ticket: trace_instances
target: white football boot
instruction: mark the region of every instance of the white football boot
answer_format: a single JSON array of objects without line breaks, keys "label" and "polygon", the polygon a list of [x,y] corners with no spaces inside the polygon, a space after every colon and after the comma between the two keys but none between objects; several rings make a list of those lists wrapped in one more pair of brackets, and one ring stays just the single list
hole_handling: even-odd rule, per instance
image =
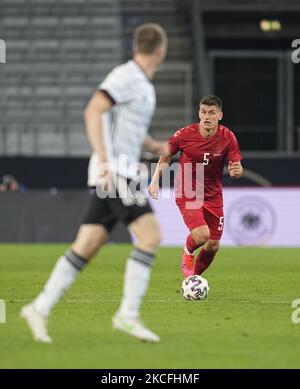
[{"label": "white football boot", "polygon": [[160,342],[160,337],[145,327],[142,321],[138,318],[134,318],[128,319],[121,315],[117,312],[112,320],[112,324],[113,328],[144,341],[155,343]]},{"label": "white football boot", "polygon": [[47,326],[47,318],[46,318],[38,313],[34,308],[32,304],[30,304],[23,307],[22,308],[20,313],[20,317],[26,321],[32,333],[34,340],[44,343],[50,343],[52,342],[52,338],[48,335]]}]

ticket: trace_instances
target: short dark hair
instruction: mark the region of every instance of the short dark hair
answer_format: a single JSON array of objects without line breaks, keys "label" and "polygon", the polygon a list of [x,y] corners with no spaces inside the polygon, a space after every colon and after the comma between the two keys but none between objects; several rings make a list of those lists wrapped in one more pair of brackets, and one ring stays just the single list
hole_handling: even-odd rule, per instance
[{"label": "short dark hair", "polygon": [[167,44],[167,35],[165,31],[159,24],[153,23],[146,23],[137,27],[134,32],[133,37],[133,48],[136,53],[146,54],[150,55],[159,47]]},{"label": "short dark hair", "polygon": [[208,95],[210,96],[206,96],[201,99],[200,102],[199,106],[203,105],[202,104],[210,106],[216,106],[221,110],[222,110],[223,104],[222,100],[217,96],[215,95]]}]

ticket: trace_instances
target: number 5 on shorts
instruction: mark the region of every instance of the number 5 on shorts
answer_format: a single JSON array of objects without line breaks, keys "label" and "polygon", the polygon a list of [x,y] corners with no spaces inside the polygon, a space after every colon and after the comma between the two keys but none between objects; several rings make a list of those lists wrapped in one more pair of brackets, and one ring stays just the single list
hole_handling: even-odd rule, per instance
[{"label": "number 5 on shorts", "polygon": [[220,216],[219,222],[218,231],[222,231],[224,226],[224,216],[222,216],[221,218]]}]

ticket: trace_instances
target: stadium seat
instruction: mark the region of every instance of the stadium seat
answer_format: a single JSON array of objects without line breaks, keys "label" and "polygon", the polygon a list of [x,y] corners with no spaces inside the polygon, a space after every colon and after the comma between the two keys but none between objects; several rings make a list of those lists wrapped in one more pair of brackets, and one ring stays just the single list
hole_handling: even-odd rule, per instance
[{"label": "stadium seat", "polygon": [[[19,148],[23,154],[34,154],[39,149],[39,154],[51,152],[53,145],[60,142],[56,150],[68,155],[88,155],[90,151],[83,129],[83,111],[90,97],[107,73],[117,64],[127,59],[122,56],[131,57],[131,45],[128,45],[128,38],[136,24],[148,21],[155,21],[164,25],[169,35],[170,48],[166,63],[157,74],[154,82],[157,90],[158,109],[151,127],[163,138],[168,130],[178,126],[186,115],[186,84],[188,80],[186,66],[189,60],[190,52],[186,23],[183,15],[177,13],[174,0],[148,0],[141,2],[137,0],[42,0],[0,0],[1,5],[0,24],[0,34],[7,36],[7,58],[10,65],[1,67],[0,81],[3,86],[0,108],[1,120],[0,138],[5,140],[1,147],[11,154]],[[36,140],[34,147],[28,147],[30,137]]]}]

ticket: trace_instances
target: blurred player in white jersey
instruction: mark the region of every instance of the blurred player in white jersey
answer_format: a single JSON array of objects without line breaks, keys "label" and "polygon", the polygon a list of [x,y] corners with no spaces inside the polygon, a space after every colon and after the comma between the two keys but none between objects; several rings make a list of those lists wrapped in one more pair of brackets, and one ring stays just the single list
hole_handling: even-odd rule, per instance
[{"label": "blurred player in white jersey", "polygon": [[[114,328],[146,341],[156,342],[160,340],[159,336],[146,328],[140,318],[140,307],[148,286],[153,260],[160,241],[160,228],[146,197],[131,189],[137,172],[136,168],[139,162],[143,144],[153,153],[160,153],[162,145],[147,134],[156,104],[155,91],[151,81],[156,71],[165,58],[167,49],[167,35],[160,25],[147,23],[140,26],[135,30],[133,40],[133,59],[113,69],[107,76],[89,102],[84,113],[86,130],[93,153],[90,160],[88,176],[88,185],[93,189],[89,206],[75,241],[67,252],[60,257],[43,290],[32,303],[22,308],[21,315],[27,322],[35,340],[43,342],[52,342],[47,330],[47,320],[52,308],[72,285],[79,273],[107,240],[114,225],[121,219],[137,239],[126,265],[122,303],[112,322]],[[100,198],[98,189],[107,189],[107,184],[115,186],[117,197]],[[129,198],[122,199],[120,193],[125,184]]]}]

